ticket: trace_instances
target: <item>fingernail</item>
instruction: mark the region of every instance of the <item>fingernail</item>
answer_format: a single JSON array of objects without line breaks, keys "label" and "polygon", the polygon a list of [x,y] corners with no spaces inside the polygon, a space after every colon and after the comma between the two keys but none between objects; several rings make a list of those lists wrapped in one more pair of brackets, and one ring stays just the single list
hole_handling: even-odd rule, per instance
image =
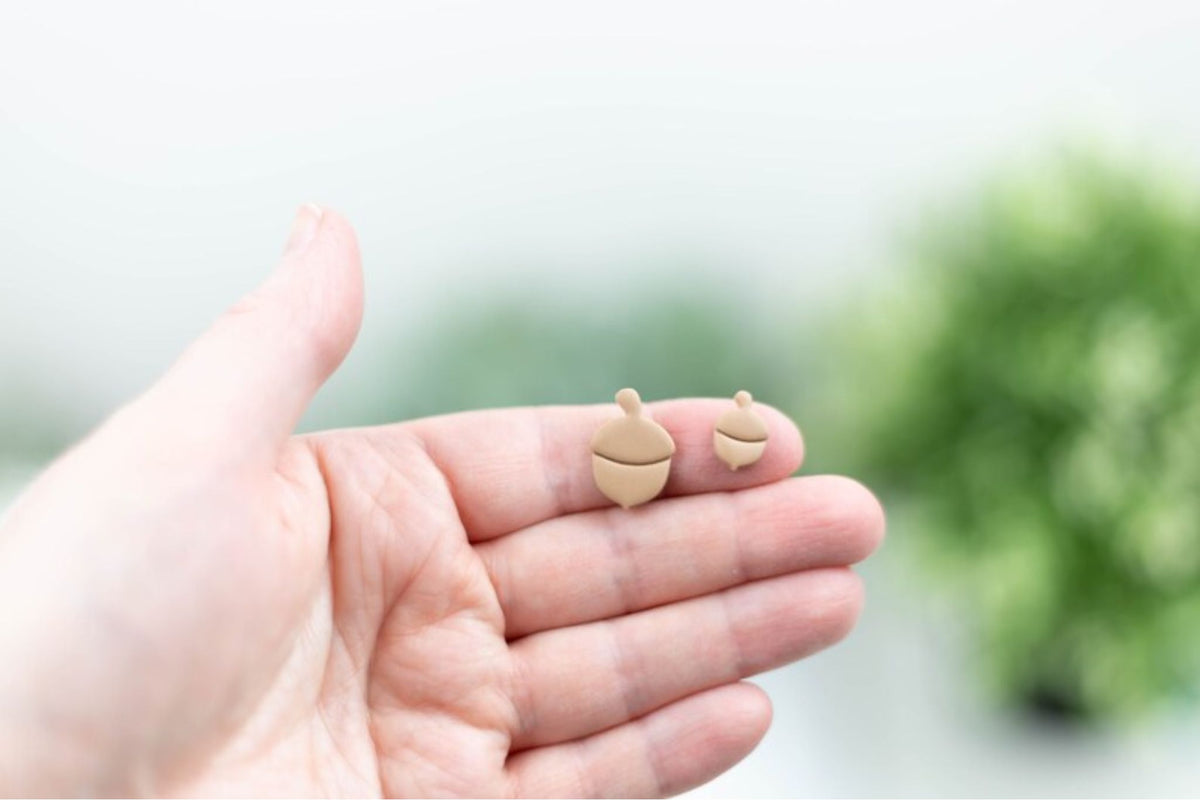
[{"label": "fingernail", "polygon": [[305,203],[298,211],[292,223],[284,250],[284,255],[294,255],[303,252],[314,239],[320,227],[323,211],[321,207],[312,203]]}]

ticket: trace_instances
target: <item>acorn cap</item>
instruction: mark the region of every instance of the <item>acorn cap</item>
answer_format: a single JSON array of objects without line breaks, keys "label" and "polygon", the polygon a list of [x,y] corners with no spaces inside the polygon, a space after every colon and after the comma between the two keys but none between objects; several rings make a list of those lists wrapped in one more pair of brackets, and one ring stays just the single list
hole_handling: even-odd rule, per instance
[{"label": "acorn cap", "polygon": [[592,453],[619,463],[636,465],[656,463],[672,456],[675,450],[674,442],[664,428],[642,415],[642,405],[637,392],[632,389],[622,389],[616,396],[616,400],[625,412],[625,416],[608,422],[598,430],[591,440]]},{"label": "acorn cap", "polygon": [[751,409],[752,397],[749,392],[740,391],[733,397],[738,407],[724,413],[718,420],[716,428],[719,432],[738,440],[748,442],[754,442],[765,441],[768,437],[768,428],[762,418]]}]

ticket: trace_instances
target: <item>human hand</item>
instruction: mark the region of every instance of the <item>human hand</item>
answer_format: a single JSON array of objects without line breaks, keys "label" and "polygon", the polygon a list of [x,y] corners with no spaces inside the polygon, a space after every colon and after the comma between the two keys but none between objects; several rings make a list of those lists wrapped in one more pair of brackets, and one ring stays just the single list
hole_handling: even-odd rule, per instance
[{"label": "human hand", "polygon": [[649,405],[678,446],[665,498],[630,511],[613,508],[591,484],[589,438],[615,412],[611,406],[532,408],[458,414],[380,427],[291,436],[304,407],[351,347],[362,313],[361,273],[353,231],[333,212],[305,206],[296,219],[281,266],[266,284],[227,313],[153,386],[50,467],[0,522],[0,790],[11,794],[462,795],[659,795],[681,791],[725,771],[754,747],[770,723],[770,701],[742,678],[810,654],[845,636],[858,614],[862,588],[846,566],[867,556],[882,536],[882,512],[869,492],[843,477],[788,478],[801,461],[801,437],[788,419],[764,406],[771,444],[755,467],[731,473],[711,453],[711,429],[728,400],[682,400]]}]

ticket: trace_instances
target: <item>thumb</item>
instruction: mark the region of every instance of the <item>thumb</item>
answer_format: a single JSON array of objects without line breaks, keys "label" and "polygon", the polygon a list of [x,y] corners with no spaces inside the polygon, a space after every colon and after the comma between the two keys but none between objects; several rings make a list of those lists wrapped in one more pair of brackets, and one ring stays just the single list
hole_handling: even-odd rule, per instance
[{"label": "thumb", "polygon": [[144,431],[148,426],[162,442],[211,446],[215,443],[246,455],[272,456],[293,430],[315,393],[346,356],[358,332],[362,315],[363,291],[359,250],[353,229],[346,220],[333,211],[310,204],[298,209],[279,266],[267,281],[221,316],[212,327],[189,347],[158,383],[129,408]]}]

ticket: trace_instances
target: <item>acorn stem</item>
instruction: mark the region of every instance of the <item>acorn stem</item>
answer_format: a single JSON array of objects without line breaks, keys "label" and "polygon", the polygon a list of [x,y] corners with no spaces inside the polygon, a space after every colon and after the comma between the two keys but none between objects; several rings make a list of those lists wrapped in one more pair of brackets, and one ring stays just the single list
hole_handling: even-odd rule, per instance
[{"label": "acorn stem", "polygon": [[753,400],[752,396],[748,391],[740,390],[735,394],[734,398],[735,402],[739,408],[745,408],[749,407]]},{"label": "acorn stem", "polygon": [[626,414],[630,416],[640,416],[642,405],[640,397],[636,390],[629,388],[625,388],[616,393],[616,401]]}]

